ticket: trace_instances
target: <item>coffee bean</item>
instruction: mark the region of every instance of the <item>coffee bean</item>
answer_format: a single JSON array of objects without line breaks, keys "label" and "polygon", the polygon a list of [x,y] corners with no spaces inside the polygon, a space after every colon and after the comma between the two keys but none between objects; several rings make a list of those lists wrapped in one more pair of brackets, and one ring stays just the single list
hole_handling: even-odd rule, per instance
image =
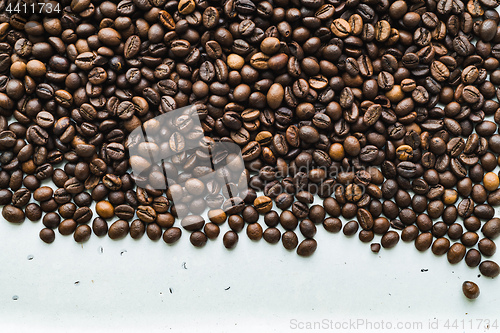
[{"label": "coffee bean", "polygon": [[81,243],[85,242],[90,238],[91,234],[91,228],[87,225],[81,225],[77,227],[74,233],[74,240],[77,242]]},{"label": "coffee bean", "polygon": [[136,213],[138,218],[143,222],[149,224],[149,223],[153,223],[156,219],[157,215],[155,211],[152,207],[141,205],[137,207]]},{"label": "coffee bean", "polygon": [[233,231],[228,231],[224,234],[223,238],[223,242],[224,246],[228,249],[232,249],[233,248],[237,245],[238,239],[238,234]]},{"label": "coffee bean", "polygon": [[350,34],[351,30],[351,26],[350,25],[346,20],[339,18],[333,21],[330,27],[331,30],[335,36],[342,38],[346,37]]},{"label": "coffee bean", "polygon": [[49,200],[52,197],[53,193],[53,189],[47,186],[42,186],[44,187],[40,187],[34,191],[33,196],[34,199],[40,202],[43,201]]},{"label": "coffee bean", "polygon": [[478,248],[482,255],[487,256],[492,256],[496,251],[496,247],[495,243],[491,240],[487,238],[484,238],[480,240],[478,244]]},{"label": "coffee bean", "polygon": [[286,231],[282,236],[282,242],[284,247],[288,250],[292,250],[296,248],[298,244],[298,239],[296,234],[292,231]]},{"label": "coffee bean", "polygon": [[415,247],[420,251],[424,251],[430,248],[430,247],[432,243],[432,234],[430,233],[423,233],[419,235],[418,236],[415,240]]},{"label": "coffee bean", "polygon": [[[29,201],[31,198],[31,194],[28,189],[24,188],[21,188],[13,193],[11,201],[12,205],[16,207],[21,208],[25,206]],[[49,198],[47,200],[51,198],[49,196]]]},{"label": "coffee bean", "polygon": [[481,273],[485,276],[493,278],[499,275],[500,273],[500,268],[498,264],[494,262],[489,260],[485,260],[479,265],[479,269]]},{"label": "coffee bean", "polygon": [[112,224],[109,228],[108,233],[109,238],[114,239],[112,240],[120,239],[124,237],[128,234],[130,227],[127,221],[122,220],[118,220]]},{"label": "coffee bean", "polygon": [[357,233],[359,226],[357,222],[355,221],[350,221],[345,224],[343,228],[343,233],[347,236],[351,236]]},{"label": "coffee bean", "polygon": [[43,223],[45,227],[53,229],[57,227],[59,227],[58,226],[60,222],[60,216],[56,213],[52,212],[48,212],[43,218]]},{"label": "coffee bean", "polygon": [[451,264],[455,264],[462,260],[464,258],[466,250],[464,245],[458,243],[454,243],[450,248],[448,251],[447,256],[448,260]]},{"label": "coffee bean", "polygon": [[19,208],[12,205],[5,205],[2,210],[2,215],[5,219],[7,221],[13,223],[21,223],[24,221],[25,215],[23,211]]},{"label": "coffee bean", "polygon": [[204,219],[200,216],[196,215],[191,215],[184,218],[183,218],[181,222],[181,226],[185,229],[189,231],[194,231],[202,229],[205,223]]},{"label": "coffee bean", "polygon": [[34,203],[29,203],[25,208],[25,216],[31,221],[38,221],[42,216],[42,211],[39,205],[38,205]]},{"label": "coffee bean", "polygon": [[358,221],[361,227],[365,230],[371,230],[374,224],[374,221],[372,216],[370,212],[363,208],[359,208],[357,214]]},{"label": "coffee bean", "polygon": [[40,239],[46,243],[50,244],[51,243],[55,240],[55,234],[53,230],[48,228],[45,228],[41,230],[39,234]]},{"label": "coffee bean", "polygon": [[479,251],[475,249],[470,249],[467,253],[465,257],[465,261],[468,266],[471,267],[476,267],[480,264],[481,260],[481,255]]},{"label": "coffee bean", "polygon": [[191,244],[196,247],[202,247],[206,244],[207,240],[207,236],[202,232],[200,231],[196,231],[191,234],[190,239]]},{"label": "coffee bean", "polygon": [[77,209],[76,208],[75,214],[74,212],[73,219],[79,224],[83,224],[88,223],[91,219],[93,214],[89,207],[81,207]]},{"label": "coffee bean", "polygon": [[473,201],[470,199],[463,199],[459,204],[457,208],[458,208],[458,213],[460,217],[466,218],[472,215],[474,205]]},{"label": "coffee bean", "polygon": [[176,242],[180,239],[182,233],[181,229],[180,229],[176,227],[174,227],[167,229],[163,234],[163,240],[168,244],[172,244]]},{"label": "coffee bean", "polygon": [[[108,225],[106,221],[102,218],[98,217],[96,218],[95,218],[92,224],[92,229],[95,235],[99,237],[104,236],[108,233]],[[76,227],[76,222],[75,225]],[[131,234],[132,236],[132,231]]]},{"label": "coffee bean", "polygon": [[266,196],[259,196],[261,197],[257,197],[254,201],[254,206],[257,211],[261,214],[263,214],[269,212],[272,208],[272,199]]},{"label": "coffee bean", "polygon": [[382,237],[381,242],[382,247],[387,248],[391,248],[395,246],[399,241],[399,234],[394,231],[389,231]]},{"label": "coffee bean", "polygon": [[[58,226],[58,230],[61,235],[70,235],[74,233],[78,225],[73,219],[64,219]],[[106,230],[107,232],[107,227]]]},{"label": "coffee bean", "polygon": [[479,297],[480,293],[479,286],[478,288],[477,284],[471,281],[465,281],[464,283],[463,281],[462,289],[465,296],[469,299],[475,299]]}]

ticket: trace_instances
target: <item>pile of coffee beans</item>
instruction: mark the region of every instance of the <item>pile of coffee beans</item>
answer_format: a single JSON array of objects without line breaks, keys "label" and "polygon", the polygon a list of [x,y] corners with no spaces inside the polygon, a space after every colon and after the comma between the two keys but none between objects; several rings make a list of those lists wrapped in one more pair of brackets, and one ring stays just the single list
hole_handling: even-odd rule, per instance
[{"label": "pile of coffee beans", "polygon": [[[72,235],[77,242],[86,242],[92,234],[118,239],[128,236],[136,239],[146,234],[151,239],[174,243],[187,231],[194,246],[200,247],[219,236],[220,226],[227,222],[229,229],[221,238],[226,249],[234,248],[243,229],[251,240],[278,243],[304,257],[315,253],[317,227],[358,237],[375,251],[396,246],[399,241],[413,242],[418,251],[431,250],[436,256],[445,256],[451,265],[463,261],[489,278],[499,276],[500,267],[488,258],[496,252],[495,238],[500,234],[500,218],[495,217],[494,207],[499,205],[500,121],[500,18],[496,0],[133,0],[110,1],[94,0],[0,0],[0,202],[4,219],[9,222],[42,221],[41,239],[50,244],[58,234]],[[187,154],[182,151],[183,139],[175,132],[161,142],[162,133],[146,145],[144,152],[174,152],[171,159],[152,166],[129,154],[129,134],[141,127],[154,132],[156,117],[193,104],[202,128],[185,133],[200,136],[205,148],[224,142],[240,146],[248,190],[238,197],[226,190],[195,180],[215,166],[205,165],[202,172],[193,165],[216,157],[203,151]],[[462,287],[468,298],[479,296],[478,286],[468,281]],[[147,185],[147,181],[167,183],[164,190]],[[137,175],[130,168],[135,162],[146,168]],[[229,176],[223,168],[216,174],[222,179]],[[181,131],[186,121],[172,123]],[[230,163],[230,152],[219,159]],[[207,195],[202,201],[195,195],[200,191]],[[207,209],[208,222],[200,215]],[[179,170],[177,177],[164,176]],[[314,204],[319,196],[324,203]]]}]

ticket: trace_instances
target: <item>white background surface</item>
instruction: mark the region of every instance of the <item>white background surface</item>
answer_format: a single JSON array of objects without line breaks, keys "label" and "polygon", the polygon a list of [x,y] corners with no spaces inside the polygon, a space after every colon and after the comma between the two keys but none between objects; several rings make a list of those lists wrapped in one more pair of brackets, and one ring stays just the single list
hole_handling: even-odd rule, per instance
[{"label": "white background surface", "polygon": [[[39,240],[38,233],[43,224],[27,220],[19,226],[0,220],[0,326],[3,332],[41,331],[45,332],[74,331],[113,332],[150,332],[154,331],[199,332],[271,331],[278,332],[312,331],[297,329],[311,322],[321,322],[325,331],[346,331],[336,328],[343,327],[355,332],[369,331],[368,320],[374,329],[390,322],[394,331],[472,332],[497,332],[499,328],[485,329],[480,320],[500,321],[500,285],[498,280],[478,276],[479,271],[466,266],[464,260],[456,265],[448,264],[446,256],[436,257],[429,251],[420,253],[409,243],[400,242],[395,248],[372,253],[368,244],[361,243],[357,238],[326,232],[320,224],[317,235],[318,249],[311,258],[302,258],[284,249],[281,244],[271,245],[262,240],[258,242],[250,241],[242,230],[240,240],[235,250],[229,251],[222,246],[222,235],[228,228],[227,223],[222,226],[220,237],[198,250],[189,243],[189,232],[185,232],[179,242],[169,246],[161,240],[154,242],[145,236],[137,241],[128,237],[118,241],[94,236],[84,245],[75,243],[72,237],[56,234],[55,243],[48,245]],[[471,302],[462,295],[461,286],[464,280],[476,281],[481,289],[481,297]],[[396,330],[398,323],[417,329],[412,322],[422,322],[422,329]],[[439,330],[429,329],[429,321],[438,320]],[[451,326],[456,319],[458,327],[445,328],[447,319]],[[365,320],[366,325],[351,326],[358,320]],[[499,261],[496,254],[492,259]]]}]

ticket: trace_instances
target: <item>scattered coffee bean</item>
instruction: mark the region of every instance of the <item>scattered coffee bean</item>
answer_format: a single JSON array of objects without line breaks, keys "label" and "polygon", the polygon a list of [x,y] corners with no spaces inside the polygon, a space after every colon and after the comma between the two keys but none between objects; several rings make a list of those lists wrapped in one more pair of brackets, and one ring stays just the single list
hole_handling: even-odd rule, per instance
[{"label": "scattered coffee bean", "polygon": [[479,269],[481,273],[485,276],[493,278],[499,275],[500,273],[500,268],[498,264],[492,261],[488,260],[481,262],[480,266],[479,264]]},{"label": "scattered coffee bean", "polygon": [[296,234],[292,231],[286,231],[282,236],[282,242],[284,247],[288,250],[292,250],[296,248],[298,244],[298,239]]},{"label": "scattered coffee bean", "polygon": [[53,230],[48,228],[45,228],[41,230],[39,234],[40,239],[46,243],[52,243],[55,239],[55,234]]},{"label": "scattered coffee bean", "polygon": [[463,281],[462,289],[465,296],[469,299],[475,299],[479,297],[480,293],[479,286],[478,288],[477,284],[471,281],[465,281],[464,283]]},{"label": "scattered coffee bean", "polygon": [[91,234],[91,228],[87,225],[81,225],[77,227],[73,235],[74,235],[74,239],[75,241],[80,243],[85,242],[90,238]]},{"label": "scattered coffee bean", "polygon": [[310,256],[315,252],[317,247],[317,243],[316,240],[312,239],[305,239],[298,245],[297,250],[297,254],[301,256],[306,257]]},{"label": "scattered coffee bean", "polygon": [[168,244],[172,244],[176,242],[180,239],[182,233],[181,229],[176,227],[174,227],[167,229],[163,234],[163,240]]},{"label": "scattered coffee bean", "polygon": [[206,244],[207,240],[207,236],[202,232],[200,231],[196,231],[191,234],[190,239],[191,244],[196,247],[202,247]]}]

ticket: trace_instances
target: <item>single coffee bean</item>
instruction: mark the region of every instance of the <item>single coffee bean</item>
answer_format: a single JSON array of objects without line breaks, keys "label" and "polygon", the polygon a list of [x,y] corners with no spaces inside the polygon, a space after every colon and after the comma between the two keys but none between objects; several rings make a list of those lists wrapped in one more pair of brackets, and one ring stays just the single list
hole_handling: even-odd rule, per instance
[{"label": "single coffee bean", "polygon": [[469,299],[475,299],[479,297],[480,293],[479,286],[478,288],[477,284],[471,281],[465,281],[462,286],[462,290],[465,296]]},{"label": "single coffee bean", "polygon": [[206,244],[207,240],[207,237],[203,232],[199,231],[194,231],[190,236],[190,241],[193,246],[198,247],[202,247]]},{"label": "single coffee bean", "polygon": [[205,224],[205,220],[201,216],[197,215],[191,215],[184,217],[181,222],[181,226],[185,229],[189,231],[194,231],[201,230]]},{"label": "single coffee bean", "polygon": [[174,227],[167,229],[163,234],[163,240],[168,244],[172,244],[176,242],[180,239],[182,233],[181,229],[176,227]]},{"label": "single coffee bean", "polygon": [[52,197],[53,193],[53,189],[47,186],[42,186],[44,187],[40,187],[34,191],[33,196],[34,199],[40,202],[48,200]]},{"label": "single coffee bean", "polygon": [[53,230],[48,228],[45,228],[40,231],[39,236],[42,241],[49,244],[53,242],[55,239],[55,234]]},{"label": "single coffee bean", "polygon": [[350,221],[345,224],[343,228],[343,233],[347,236],[352,236],[357,233],[357,232],[359,228],[359,224],[355,221]]},{"label": "single coffee bean", "polygon": [[60,217],[57,213],[51,212],[49,212],[44,216],[42,221],[45,227],[50,228],[52,229],[57,228],[60,223],[61,218]]},{"label": "single coffee bean", "polygon": [[38,221],[42,216],[42,211],[39,205],[38,205],[34,203],[29,203],[25,208],[25,216],[31,221]]},{"label": "single coffee bean", "polygon": [[481,255],[479,251],[475,249],[470,249],[467,253],[465,257],[465,261],[468,266],[471,267],[476,267],[480,264],[481,260]]},{"label": "single coffee bean", "polygon": [[298,239],[296,234],[292,231],[286,231],[282,236],[282,242],[284,247],[288,250],[292,250],[296,248],[298,244]]},{"label": "single coffee bean", "polygon": [[105,219],[113,218],[114,214],[114,208],[111,203],[108,202],[110,201],[101,201],[96,204],[96,213],[101,217]]},{"label": "single coffee bean", "polygon": [[381,242],[382,247],[387,248],[391,248],[395,246],[399,241],[399,235],[397,232],[393,231],[390,231],[383,235]]},{"label": "single coffee bean", "polygon": [[499,234],[500,236],[500,219],[498,218],[493,218],[484,224],[481,230],[485,236],[491,239],[495,239]]},{"label": "single coffee bean", "polygon": [[342,228],[342,223],[340,219],[333,217],[328,217],[330,218],[326,218],[323,222],[324,229],[330,232],[334,232],[335,233],[339,232]]},{"label": "single coffee bean", "polygon": [[223,242],[224,246],[228,249],[232,249],[237,245],[238,239],[239,237],[237,233],[233,231],[228,231],[224,234],[223,238]]},{"label": "single coffee bean", "polygon": [[297,250],[297,254],[301,256],[306,257],[310,256],[315,252],[317,247],[317,243],[316,240],[312,239],[305,239],[298,245]]},{"label": "single coffee bean", "polygon": [[346,37],[350,34],[351,30],[351,27],[349,23],[345,20],[341,18],[338,18],[333,21],[330,28],[334,35],[340,38],[342,38]]},{"label": "single coffee bean", "polygon": [[419,235],[418,236],[415,240],[415,247],[420,251],[424,251],[430,248],[432,243],[433,238],[431,233],[423,233]]},{"label": "single coffee bean", "polygon": [[113,239],[114,240],[123,238],[128,234],[130,227],[128,222],[124,220],[117,220],[109,227],[108,234],[109,238]]},{"label": "single coffee bean", "polygon": [[454,243],[450,248],[448,251],[447,256],[448,260],[451,264],[455,264],[459,262],[464,258],[466,251],[465,246],[459,243]]},{"label": "single coffee bean", "polygon": [[436,255],[442,255],[448,252],[448,251],[450,247],[450,243],[448,239],[444,238],[437,238],[432,245],[432,252]]},{"label": "single coffee bean", "polygon": [[146,228],[146,233],[149,239],[155,241],[159,240],[162,236],[162,232],[161,228],[158,224],[154,223],[149,223]]},{"label": "single coffee bean", "polygon": [[123,204],[121,205],[119,205],[114,208],[114,214],[119,218],[125,220],[131,220],[133,217],[135,212],[134,208],[129,205]]},{"label": "single coffee bean", "polygon": [[500,273],[500,268],[498,264],[494,262],[489,260],[485,260],[479,265],[479,269],[481,273],[485,276],[493,278],[499,275]]},{"label": "single coffee bean", "polygon": [[74,233],[74,239],[75,241],[80,243],[85,242],[90,238],[91,234],[91,228],[87,225],[81,225],[77,227]]},{"label": "single coffee bean", "polygon": [[263,235],[264,241],[265,239],[267,243],[274,244],[278,243],[281,237],[281,233],[278,228],[271,227],[269,228],[268,228],[264,231]]},{"label": "single coffee bean", "polygon": [[13,223],[21,223],[24,221],[25,215],[23,211],[19,208],[12,205],[5,205],[2,209],[2,215],[6,221]]},{"label": "single coffee bean", "polygon": [[99,237],[106,235],[108,232],[108,225],[106,221],[102,218],[98,217],[96,218],[95,218],[92,224],[92,229],[95,235]]},{"label": "single coffee bean", "polygon": [[74,233],[78,225],[73,219],[64,219],[58,226],[58,230],[61,235],[70,235]]},{"label": "single coffee bean", "polygon": [[[372,216],[370,212],[363,208],[359,208],[357,214],[358,221],[363,230],[371,230],[374,224],[374,221]],[[384,246],[383,242],[382,245]]]},{"label": "single coffee bean", "polygon": [[491,240],[487,238],[484,238],[480,240],[478,244],[478,248],[482,255],[487,256],[491,256],[495,254],[496,250],[496,244]]},{"label": "single coffee bean", "polygon": [[257,223],[252,223],[247,226],[247,236],[252,240],[257,241],[255,240],[260,240],[262,237],[263,231],[261,226]]}]

